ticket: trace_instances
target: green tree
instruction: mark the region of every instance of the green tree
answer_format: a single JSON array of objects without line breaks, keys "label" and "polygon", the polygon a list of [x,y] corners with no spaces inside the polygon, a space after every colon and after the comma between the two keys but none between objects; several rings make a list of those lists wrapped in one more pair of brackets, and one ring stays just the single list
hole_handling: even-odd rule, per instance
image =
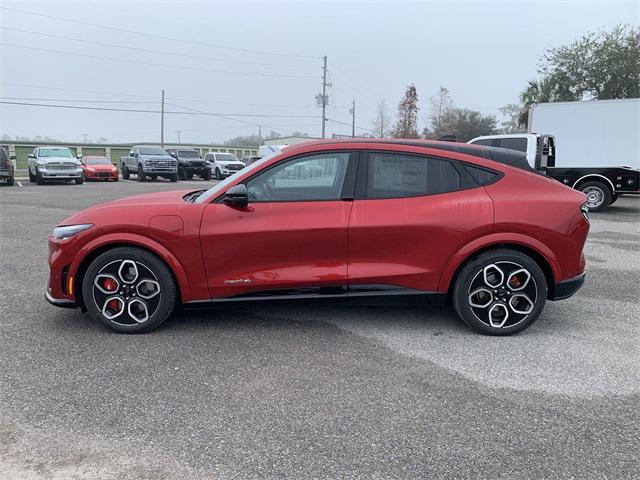
[{"label": "green tree", "polygon": [[505,119],[500,122],[500,128],[498,129],[499,133],[504,134],[521,133],[527,130],[519,123],[522,107],[518,104],[512,103],[505,106],[498,108]]},{"label": "green tree", "polygon": [[224,145],[243,147],[250,147],[254,148],[260,146],[261,142],[257,135],[249,135],[245,136],[238,136],[224,141]]},{"label": "green tree", "polygon": [[610,31],[589,32],[576,40],[571,44],[548,49],[543,56],[541,72],[546,76],[554,77],[567,89],[574,93],[578,99],[588,98],[599,99],[634,98],[640,97],[640,28],[629,25],[619,25]]},{"label": "green tree", "polygon": [[418,111],[419,109],[417,91],[414,83],[407,86],[404,96],[398,107],[398,117],[392,135],[397,138],[419,138],[417,127]]},{"label": "green tree", "polygon": [[451,115],[448,115],[447,121],[450,125],[446,125],[449,134],[455,135],[458,142],[466,142],[471,139],[481,135],[488,135],[496,133],[497,121],[495,116],[491,115],[484,115],[480,112],[465,108],[454,108]]}]

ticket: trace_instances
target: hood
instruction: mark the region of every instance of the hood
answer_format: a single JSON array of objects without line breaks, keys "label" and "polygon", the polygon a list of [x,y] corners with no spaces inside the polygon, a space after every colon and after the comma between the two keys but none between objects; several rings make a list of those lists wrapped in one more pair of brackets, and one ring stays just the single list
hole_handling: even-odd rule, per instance
[{"label": "hood", "polygon": [[244,163],[240,162],[242,161],[234,160],[218,160],[215,162],[224,165],[240,165],[244,166]]},{"label": "hood", "polygon": [[173,161],[177,160],[175,158],[168,155],[148,155],[140,154],[139,157],[145,160],[156,160],[169,161]]},{"label": "hood", "polygon": [[61,222],[60,225],[69,225],[85,223],[92,223],[98,226],[101,224],[118,222],[129,223],[138,223],[142,217],[167,214],[177,214],[180,208],[188,204],[184,201],[183,197],[194,190],[174,190],[165,192],[158,192],[128,197],[92,206],[75,214]]},{"label": "hood", "polygon": [[83,165],[83,167],[89,169],[93,169],[96,171],[112,171],[112,169],[116,167],[115,166],[110,164],[108,165],[101,164],[99,165]]}]

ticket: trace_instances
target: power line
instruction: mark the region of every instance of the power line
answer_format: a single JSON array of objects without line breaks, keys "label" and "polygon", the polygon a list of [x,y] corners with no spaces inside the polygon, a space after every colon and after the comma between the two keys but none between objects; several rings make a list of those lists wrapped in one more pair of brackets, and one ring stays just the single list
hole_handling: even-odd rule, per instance
[{"label": "power line", "polygon": [[[71,109],[104,111],[125,112],[140,113],[151,113],[158,114],[162,112],[158,110],[148,110],[128,108],[95,107],[91,106],[51,104],[36,103],[28,102],[20,102],[0,100],[0,104],[30,106]],[[316,115],[294,115],[272,114],[256,114],[234,113],[215,113],[207,112],[191,109],[193,112],[175,111],[165,111],[164,114],[186,115],[190,115],[195,112],[202,115],[221,117],[239,117],[262,118],[320,118]],[[178,107],[187,109],[190,107],[185,107],[167,102],[167,104]],[[252,124],[254,123],[246,122]]]},{"label": "power line", "polygon": [[157,103],[157,101],[140,101],[118,100],[91,100],[69,99],[36,98],[30,97],[20,97],[0,96],[0,99],[9,100],[16,100],[39,101],[66,102],[89,103],[98,103],[121,104],[148,104]]},{"label": "power line", "polygon": [[68,51],[47,49],[40,48],[3,42],[0,42],[1,45],[30,50],[51,53],[63,54],[81,57],[129,63],[140,65],[156,66],[189,70],[203,71],[226,74],[235,74],[249,76],[288,78],[317,78],[316,76],[306,75],[274,74],[251,72],[235,71],[212,69],[207,68],[190,66],[148,62],[136,60],[111,57],[106,57],[97,55],[83,54]]},{"label": "power line", "polygon": [[251,53],[264,55],[268,55],[318,59],[319,57],[308,55],[304,55],[280,52],[248,49],[219,44],[215,44],[188,40],[172,37],[158,35],[149,33],[125,29],[99,24],[91,23],[74,19],[50,15],[4,6],[0,6],[0,9],[57,20],[72,23],[125,33],[157,39],[167,40],[196,45],[223,49],[246,53]]},{"label": "power line", "polygon": [[284,64],[261,62],[256,62],[239,60],[227,59],[183,53],[168,52],[163,50],[149,49],[103,42],[89,40],[52,34],[21,29],[4,26],[0,26],[0,29],[8,30],[41,36],[79,42],[89,44],[100,45],[109,47],[125,49],[150,53],[155,53],[173,56],[217,61],[250,65],[269,66],[291,68],[300,68],[317,69],[317,66],[305,65]]},{"label": "power line", "polygon": [[[330,122],[342,125],[351,127],[353,125],[350,123],[344,122],[328,118],[327,120]],[[355,125],[355,129],[368,132],[371,133],[375,133],[373,130]]]}]

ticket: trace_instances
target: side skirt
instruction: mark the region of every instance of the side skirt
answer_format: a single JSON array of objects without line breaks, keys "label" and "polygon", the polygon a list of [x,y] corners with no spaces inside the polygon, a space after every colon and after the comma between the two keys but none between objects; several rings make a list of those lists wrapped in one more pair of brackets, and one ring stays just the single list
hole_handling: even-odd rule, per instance
[{"label": "side skirt", "polygon": [[281,302],[294,300],[309,302],[345,304],[370,305],[412,305],[441,306],[445,304],[447,299],[447,293],[441,292],[430,292],[387,285],[357,285],[348,287],[326,287],[295,289],[285,289],[261,291],[231,297],[196,300],[184,303],[183,307],[188,309],[209,308],[219,304],[234,302],[269,301]]}]

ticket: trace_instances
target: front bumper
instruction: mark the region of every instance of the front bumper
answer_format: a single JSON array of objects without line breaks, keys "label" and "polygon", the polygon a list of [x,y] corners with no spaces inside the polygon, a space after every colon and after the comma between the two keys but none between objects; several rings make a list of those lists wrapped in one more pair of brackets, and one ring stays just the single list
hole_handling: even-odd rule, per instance
[{"label": "front bumper", "polygon": [[39,169],[38,171],[43,179],[78,179],[83,178],[83,170],[61,170],[43,169]]},{"label": "front bumper", "polygon": [[52,296],[49,292],[45,292],[45,298],[48,303],[57,307],[73,309],[78,308],[79,305],[74,301],[66,299],[57,299]]},{"label": "front bumper", "polygon": [[584,284],[586,276],[586,272],[585,272],[573,278],[556,283],[553,294],[548,300],[560,300],[568,298],[575,294],[582,286]]},{"label": "front bumper", "polygon": [[118,173],[117,171],[115,172],[85,172],[85,179],[90,180],[107,180],[114,179],[118,178]]}]

